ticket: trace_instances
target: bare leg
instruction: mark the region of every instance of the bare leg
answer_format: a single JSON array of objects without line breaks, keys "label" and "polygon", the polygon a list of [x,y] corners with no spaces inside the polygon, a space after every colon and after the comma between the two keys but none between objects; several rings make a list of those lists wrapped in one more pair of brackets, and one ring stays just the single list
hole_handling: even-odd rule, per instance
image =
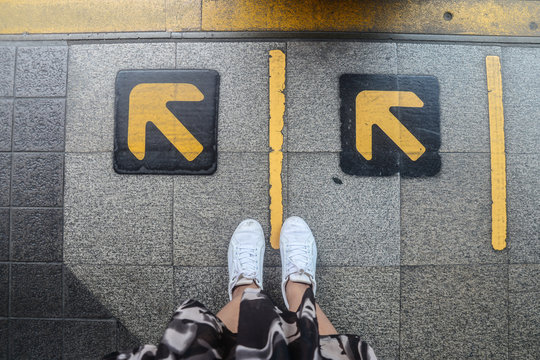
[{"label": "bare leg", "polygon": [[[304,293],[310,285],[288,281],[286,285],[286,292],[287,300],[289,304],[289,311],[297,311],[301,303]],[[320,335],[330,335],[337,334],[336,330],[322,310],[320,308],[318,304],[316,304],[316,315],[318,320],[319,332]]]},{"label": "bare leg", "polygon": [[244,285],[238,286],[233,289],[232,296],[232,300],[227,304],[218,312],[216,316],[220,319],[231,332],[236,333],[238,332],[239,313],[241,300],[245,289],[250,288],[258,288],[257,284],[251,284],[249,285]]}]

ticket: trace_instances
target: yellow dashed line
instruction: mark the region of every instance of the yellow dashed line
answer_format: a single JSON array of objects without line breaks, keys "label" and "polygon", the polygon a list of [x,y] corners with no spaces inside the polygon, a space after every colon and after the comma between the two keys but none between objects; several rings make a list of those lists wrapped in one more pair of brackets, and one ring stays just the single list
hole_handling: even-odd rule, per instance
[{"label": "yellow dashed line", "polygon": [[271,50],[269,61],[269,105],[270,109],[269,130],[269,144],[271,150],[269,154],[269,180],[270,188],[269,192],[270,198],[270,222],[271,226],[270,237],[271,246],[275,249],[279,249],[279,239],[280,231],[283,219],[282,187],[281,179],[283,155],[282,151],[283,141],[283,136],[282,131],[284,124],[285,100],[285,96],[283,92],[285,88],[285,54],[280,50]]},{"label": "yellow dashed line", "polygon": [[491,153],[491,174],[492,196],[492,245],[495,250],[503,250],[506,246],[507,223],[506,202],[506,176],[505,153],[504,124],[502,93],[501,64],[498,56],[487,56],[486,61],[487,78],[489,109],[490,135]]}]

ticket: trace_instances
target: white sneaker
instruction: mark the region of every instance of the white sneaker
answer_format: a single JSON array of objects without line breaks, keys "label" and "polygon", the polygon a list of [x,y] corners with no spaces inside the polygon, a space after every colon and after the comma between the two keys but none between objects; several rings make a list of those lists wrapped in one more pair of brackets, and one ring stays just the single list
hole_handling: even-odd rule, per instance
[{"label": "white sneaker", "polygon": [[252,284],[254,281],[258,287],[263,290],[263,283],[262,279],[263,271],[263,263],[265,247],[265,243],[263,229],[257,220],[247,219],[240,223],[233,234],[229,245],[228,252],[229,283],[228,290],[229,296],[232,301],[232,291],[236,286]]},{"label": "white sneaker", "polygon": [[316,291],[316,283],[315,278],[317,251],[315,240],[309,227],[303,219],[296,216],[294,216],[287,219],[283,224],[280,235],[280,249],[282,265],[282,293],[285,304],[288,310],[289,306],[287,299],[285,287],[288,280],[296,282],[312,285],[314,295]]}]

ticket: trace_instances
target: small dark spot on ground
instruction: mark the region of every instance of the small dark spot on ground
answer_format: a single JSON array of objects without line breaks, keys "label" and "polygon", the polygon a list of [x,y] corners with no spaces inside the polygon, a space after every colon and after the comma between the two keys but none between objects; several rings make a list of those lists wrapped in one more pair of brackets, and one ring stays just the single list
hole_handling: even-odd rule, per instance
[{"label": "small dark spot on ground", "polygon": [[537,30],[538,28],[538,24],[535,22],[530,22],[529,27],[532,30]]},{"label": "small dark spot on ground", "polygon": [[452,20],[453,16],[453,14],[452,13],[447,11],[443,15],[444,20],[448,21]]},{"label": "small dark spot on ground", "polygon": [[340,185],[343,184],[342,180],[337,177],[332,177],[332,179],[335,183]]}]

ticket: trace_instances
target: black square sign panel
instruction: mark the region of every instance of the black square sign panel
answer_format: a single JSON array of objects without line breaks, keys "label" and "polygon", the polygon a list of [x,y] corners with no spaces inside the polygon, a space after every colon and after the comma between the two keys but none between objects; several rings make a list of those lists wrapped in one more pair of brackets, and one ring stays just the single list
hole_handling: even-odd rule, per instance
[{"label": "black square sign panel", "polygon": [[390,176],[400,171],[401,176],[410,177],[435,176],[440,170],[441,161],[438,153],[440,142],[439,86],[436,78],[431,76],[381,75],[345,74],[340,77],[341,117],[341,137],[342,149],[340,155],[340,167],[346,174],[362,176]]},{"label": "black square sign panel", "polygon": [[215,70],[123,70],[117,73],[116,84],[114,166],[115,171],[122,174],[191,174],[206,175],[214,173],[217,168],[217,127],[219,75]]}]

